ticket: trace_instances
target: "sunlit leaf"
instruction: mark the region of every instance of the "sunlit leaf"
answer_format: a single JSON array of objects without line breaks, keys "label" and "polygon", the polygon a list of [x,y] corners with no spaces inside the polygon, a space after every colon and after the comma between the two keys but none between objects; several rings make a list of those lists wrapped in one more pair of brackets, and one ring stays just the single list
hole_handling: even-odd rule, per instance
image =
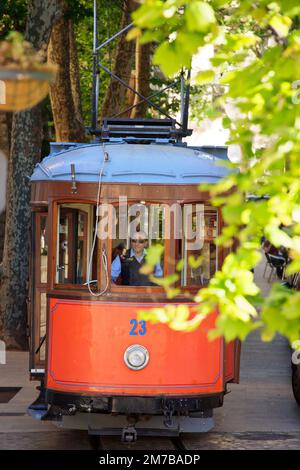
[{"label": "sunlit leaf", "polygon": [[210,27],[216,20],[213,8],[207,3],[202,1],[194,1],[190,3],[186,8],[185,15],[187,24],[187,28],[192,31],[196,31],[204,33],[208,31]]},{"label": "sunlit leaf", "polygon": [[292,23],[292,21],[289,17],[280,15],[274,15],[269,22],[270,25],[276,32],[280,37],[285,37],[287,36]]},{"label": "sunlit leaf", "polygon": [[197,74],[196,78],[196,82],[200,85],[201,85],[212,82],[214,80],[215,76],[215,75],[214,71],[210,70],[205,70],[207,71],[202,71]]}]

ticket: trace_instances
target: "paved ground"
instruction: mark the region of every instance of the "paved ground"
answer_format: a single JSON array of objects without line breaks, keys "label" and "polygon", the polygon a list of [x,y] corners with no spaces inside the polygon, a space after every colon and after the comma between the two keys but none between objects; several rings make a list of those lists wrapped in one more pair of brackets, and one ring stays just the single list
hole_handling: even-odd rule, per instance
[{"label": "paved ground", "polygon": [[[215,427],[212,432],[198,436],[188,435],[183,439],[186,448],[195,450],[210,449],[300,449],[300,408],[294,401],[291,388],[290,351],[288,344],[283,338],[277,337],[272,343],[262,343],[256,333],[249,337],[243,346],[241,362],[241,377],[239,385],[230,385],[231,393],[226,396],[224,407],[215,411]],[[77,431],[61,431],[52,424],[34,420],[25,414],[26,405],[36,397],[35,384],[28,381],[27,372],[28,358],[26,353],[10,352],[6,366],[0,364],[0,386],[22,386],[20,392],[7,404],[0,404],[0,449],[91,449],[91,444],[85,432]],[[122,445],[118,438],[102,438],[102,446],[106,449],[125,449],[123,448],[150,450],[157,449],[175,449],[173,444],[169,438],[140,438],[137,443],[127,446]],[[263,290],[267,291],[269,285],[262,277],[262,267],[256,272]]]}]

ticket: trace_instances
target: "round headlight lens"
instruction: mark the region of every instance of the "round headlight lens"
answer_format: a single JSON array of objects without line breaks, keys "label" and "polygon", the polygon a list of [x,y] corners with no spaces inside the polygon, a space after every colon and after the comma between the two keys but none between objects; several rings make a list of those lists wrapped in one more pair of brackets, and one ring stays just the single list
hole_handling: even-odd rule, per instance
[{"label": "round headlight lens", "polygon": [[125,351],[124,355],[124,359],[125,363],[130,369],[135,370],[139,370],[144,368],[147,364],[149,360],[149,355],[148,351],[144,346],[138,345],[133,345],[129,347]]}]

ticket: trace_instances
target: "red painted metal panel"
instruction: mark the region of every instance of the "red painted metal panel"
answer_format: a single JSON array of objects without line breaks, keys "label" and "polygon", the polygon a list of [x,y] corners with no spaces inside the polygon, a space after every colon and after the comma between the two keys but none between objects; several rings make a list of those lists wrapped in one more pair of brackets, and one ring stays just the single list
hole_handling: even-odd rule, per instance
[{"label": "red painted metal panel", "polygon": [[[174,331],[164,324],[147,324],[146,334],[133,336],[129,334],[132,329],[130,320],[137,319],[138,310],[152,308],[162,304],[139,304],[74,301],[51,299],[49,324],[48,349],[47,388],[55,390],[74,392],[124,395],[146,395],[169,394],[184,395],[217,393],[224,391],[223,340],[219,339],[210,342],[207,338],[207,332],[214,327],[215,315],[210,315],[196,331],[188,333]],[[141,344],[148,349],[150,357],[149,363],[144,369],[137,371],[130,370],[125,364],[123,358],[125,349],[132,344]]]}]

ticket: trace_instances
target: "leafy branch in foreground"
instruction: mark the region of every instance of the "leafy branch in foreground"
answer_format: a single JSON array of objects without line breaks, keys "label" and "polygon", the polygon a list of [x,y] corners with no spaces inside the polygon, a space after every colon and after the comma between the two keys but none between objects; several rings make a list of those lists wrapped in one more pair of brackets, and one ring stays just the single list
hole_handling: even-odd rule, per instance
[{"label": "leafy branch in foreground", "polygon": [[[218,0],[205,1],[181,0],[145,0],[140,8],[133,15],[136,27],[134,34],[139,35],[142,42],[155,41],[160,44],[156,49],[154,60],[167,75],[173,75],[183,68],[190,67],[193,56],[208,44],[212,44],[214,52],[204,78],[219,82],[226,91],[215,103],[216,110],[232,107],[234,117],[224,117],[223,124],[230,132],[229,144],[237,144],[240,149],[241,159],[236,165],[239,171],[234,172],[210,189],[214,205],[221,205],[225,226],[218,242],[229,248],[237,241],[239,248],[227,257],[222,267],[211,280],[208,286],[200,290],[195,298],[202,316],[209,314],[213,309],[218,308],[220,313],[212,336],[223,334],[227,340],[237,338],[244,339],[253,329],[260,328],[263,340],[271,340],[276,332],[283,333],[291,342],[300,337],[300,292],[289,290],[278,284],[273,286],[268,296],[263,299],[254,281],[252,271],[261,258],[260,249],[261,236],[266,237],[276,247],[282,246],[287,249],[291,260],[288,270],[289,275],[300,271],[300,169],[299,162],[300,140],[300,67],[300,26],[299,22],[300,6],[297,0],[269,2],[265,0],[234,2]],[[174,328],[174,313],[166,311],[165,322]],[[249,200],[248,194],[267,195],[268,199]],[[152,320],[162,321],[162,312],[152,313]],[[183,329],[189,327],[185,311],[182,322]],[[252,27],[239,30],[235,27],[246,23]],[[226,198],[222,195],[228,191]]]}]

